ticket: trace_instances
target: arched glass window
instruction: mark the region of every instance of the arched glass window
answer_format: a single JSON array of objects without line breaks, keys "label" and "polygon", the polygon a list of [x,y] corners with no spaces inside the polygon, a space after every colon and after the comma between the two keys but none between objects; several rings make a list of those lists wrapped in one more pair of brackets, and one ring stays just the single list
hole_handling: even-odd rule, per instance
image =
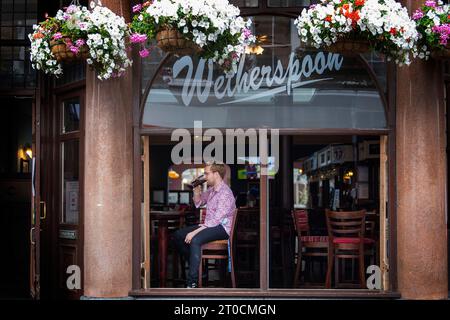
[{"label": "arched glass window", "polygon": [[248,54],[241,61],[234,76],[227,76],[211,62],[189,56],[177,57],[172,55],[163,61],[151,82],[152,84],[145,99],[142,121],[142,127],[177,128],[194,128],[194,121],[202,121],[203,128],[268,128],[293,129],[386,129],[387,125],[383,100],[383,90],[385,74],[382,69],[375,75],[368,66],[384,65],[383,61],[372,59],[368,63],[358,56],[352,57],[304,48],[301,44],[292,18],[272,16],[258,16],[251,18],[254,22],[254,33],[262,38],[263,54]]}]

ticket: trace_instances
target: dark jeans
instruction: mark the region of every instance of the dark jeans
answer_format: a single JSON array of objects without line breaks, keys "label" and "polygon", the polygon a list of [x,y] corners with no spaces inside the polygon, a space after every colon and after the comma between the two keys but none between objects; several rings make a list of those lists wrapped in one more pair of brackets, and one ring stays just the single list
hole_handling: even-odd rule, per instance
[{"label": "dark jeans", "polygon": [[199,228],[199,225],[189,226],[178,230],[173,234],[176,247],[178,251],[189,263],[189,271],[188,282],[198,282],[198,273],[200,262],[201,246],[206,243],[217,240],[227,240],[229,237],[222,225],[219,225],[215,227],[209,227],[201,231],[193,237],[190,244],[185,243],[185,239],[187,234]]}]

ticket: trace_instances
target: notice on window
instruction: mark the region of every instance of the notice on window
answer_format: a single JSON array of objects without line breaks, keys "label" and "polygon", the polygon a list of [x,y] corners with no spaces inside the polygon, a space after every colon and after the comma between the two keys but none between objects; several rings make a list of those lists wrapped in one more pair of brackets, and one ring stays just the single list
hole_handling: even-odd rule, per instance
[{"label": "notice on window", "polygon": [[64,222],[68,224],[78,224],[79,200],[79,181],[65,181],[65,217]]}]

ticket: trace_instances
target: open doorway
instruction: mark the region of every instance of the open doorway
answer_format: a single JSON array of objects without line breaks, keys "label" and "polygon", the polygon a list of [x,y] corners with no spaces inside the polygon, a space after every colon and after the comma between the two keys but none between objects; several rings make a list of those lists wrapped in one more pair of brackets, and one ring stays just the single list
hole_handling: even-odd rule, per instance
[{"label": "open doorway", "polygon": [[31,204],[31,170],[32,148],[32,97],[5,96],[0,98],[0,149],[0,223],[2,230],[0,237],[0,250],[2,254],[2,261],[0,265],[0,271],[2,275],[0,283],[0,297],[24,299],[30,297],[29,278],[30,257],[29,236]]}]

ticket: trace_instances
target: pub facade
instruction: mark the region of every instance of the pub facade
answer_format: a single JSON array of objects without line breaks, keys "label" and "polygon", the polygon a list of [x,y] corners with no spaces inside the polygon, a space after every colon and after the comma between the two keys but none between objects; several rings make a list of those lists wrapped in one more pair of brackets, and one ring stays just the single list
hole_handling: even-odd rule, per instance
[{"label": "pub facade", "polygon": [[[16,239],[23,251],[22,268],[22,294],[42,299],[212,297],[367,298],[448,299],[447,117],[448,63],[442,60],[415,60],[411,65],[399,67],[373,51],[366,54],[343,54],[305,47],[299,39],[294,21],[303,9],[313,3],[307,0],[251,0],[229,1],[240,8],[241,15],[253,21],[253,33],[259,37],[258,45],[241,59],[234,74],[225,74],[211,62],[194,55],[171,55],[156,48],[142,59],[136,47],[128,53],[134,62],[122,77],[101,81],[85,63],[64,64],[64,74],[56,78],[31,70],[25,33],[47,13],[51,15],[70,1],[37,2],[12,0],[2,2],[1,38],[2,86],[0,94],[5,111],[5,126],[16,143],[7,150],[18,164],[2,164],[2,202],[30,220],[8,217],[3,220],[25,238]],[[188,263],[173,249],[172,234],[177,228],[200,223],[207,209],[194,207],[189,182],[202,174],[208,159],[226,163],[225,181],[235,194],[237,211],[233,237],[225,253],[204,253],[201,289],[184,289]],[[362,212],[363,250],[348,255],[338,251],[329,239],[333,225],[328,212]],[[130,22],[137,1],[123,0],[105,0],[101,3]],[[18,113],[19,107],[28,110],[29,134],[23,139],[16,125],[7,125]],[[403,3],[411,12],[422,4],[418,1]],[[14,273],[12,261],[6,272]]]}]

